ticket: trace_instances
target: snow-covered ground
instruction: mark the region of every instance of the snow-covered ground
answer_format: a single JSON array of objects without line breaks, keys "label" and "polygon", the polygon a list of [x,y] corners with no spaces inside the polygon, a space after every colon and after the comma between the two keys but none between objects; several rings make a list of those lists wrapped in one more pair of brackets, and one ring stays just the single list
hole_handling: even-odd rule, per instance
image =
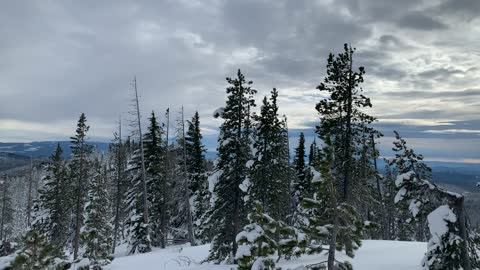
[{"label": "snow-covered ground", "polygon": [[[108,270],[159,270],[163,269],[172,270],[188,269],[195,270],[225,270],[236,269],[235,265],[223,265],[199,264],[208,255],[209,245],[196,246],[198,247],[180,246],[173,246],[164,250],[158,249],[150,253],[131,256],[121,256],[121,251],[117,253],[117,258],[105,268]],[[362,246],[357,252],[355,257],[352,261],[355,270],[418,270],[422,269],[420,263],[426,250],[426,243],[412,242],[388,241],[382,241],[364,240]],[[281,260],[278,265],[284,270],[291,269],[325,260],[323,256],[315,255],[317,256],[309,255],[290,261],[285,261]]]}]

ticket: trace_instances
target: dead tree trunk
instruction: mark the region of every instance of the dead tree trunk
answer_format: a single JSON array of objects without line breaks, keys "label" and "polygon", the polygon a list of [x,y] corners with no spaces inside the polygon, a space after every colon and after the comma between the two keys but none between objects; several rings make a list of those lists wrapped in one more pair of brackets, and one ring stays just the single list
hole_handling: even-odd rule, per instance
[{"label": "dead tree trunk", "polygon": [[461,243],[461,248],[462,266],[464,270],[472,270],[472,264],[470,256],[468,249],[469,237],[467,227],[467,219],[465,211],[464,202],[464,198],[465,197],[461,196],[456,198],[453,206],[457,215],[459,228],[459,235],[463,240]]},{"label": "dead tree trunk", "polygon": [[140,117],[139,101],[138,97],[137,82],[136,77],[134,77],[134,86],[135,96],[136,108],[137,122],[138,128],[139,138],[141,161],[142,184],[143,192],[143,222],[146,226],[147,224],[146,231],[147,229],[146,234],[149,235],[149,228],[148,223],[149,225],[148,208],[147,188],[146,181],[146,174],[145,163],[144,150],[142,133]]},{"label": "dead tree trunk", "polygon": [[[169,179],[170,174],[169,171],[170,166],[169,161],[169,119],[170,119],[169,108],[167,108],[166,113],[166,118],[167,122],[166,126],[165,159],[165,177],[162,183],[162,198],[164,202],[166,208],[168,192],[167,191],[167,182]],[[167,216],[166,209],[162,209],[161,212],[160,230],[161,238],[160,240],[161,248],[165,248],[167,244]]]}]

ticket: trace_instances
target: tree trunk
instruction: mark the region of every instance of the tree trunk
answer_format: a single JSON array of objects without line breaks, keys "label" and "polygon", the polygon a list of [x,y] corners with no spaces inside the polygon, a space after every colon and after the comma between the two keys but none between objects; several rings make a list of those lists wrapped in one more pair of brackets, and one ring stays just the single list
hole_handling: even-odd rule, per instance
[{"label": "tree trunk", "polygon": [[[162,196],[164,203],[164,204],[166,208],[167,198],[166,200],[167,194],[167,184],[166,184],[169,178],[169,165],[170,167],[169,160],[169,109],[167,109],[166,114],[167,121],[166,128],[166,138],[165,161],[165,177],[162,183]],[[160,231],[161,229],[161,238],[160,240],[161,248],[165,248],[166,246],[166,241],[167,233],[166,235],[167,223],[166,225],[167,220],[166,209],[161,210],[159,209],[161,212]]]},{"label": "tree trunk", "polygon": [[463,196],[456,198],[455,202],[454,207],[456,211],[459,224],[459,234],[463,241],[461,243],[462,266],[464,270],[472,270],[472,264],[470,256],[468,249],[468,240],[469,238],[467,228],[467,218],[465,213],[464,202],[464,197]]},{"label": "tree trunk", "polygon": [[139,136],[139,140],[141,153],[141,163],[142,177],[143,199],[144,208],[143,211],[143,223],[147,226],[146,229],[146,234],[149,235],[149,228],[148,223],[149,225],[148,208],[147,188],[146,181],[146,174],[145,163],[144,150],[142,133],[140,117],[139,100],[138,101],[137,81],[135,76],[134,81],[135,99],[136,103],[137,115],[137,120]]},{"label": "tree trunk", "polygon": [[349,62],[350,60],[349,72],[349,76],[348,80],[349,80],[347,91],[347,95],[346,106],[347,109],[346,114],[346,125],[344,147],[344,159],[345,165],[343,173],[344,173],[344,201],[349,203],[351,198],[351,185],[350,181],[351,175],[351,161],[352,157],[351,152],[351,137],[352,129],[351,125],[352,115],[352,103],[353,79],[352,69],[353,61],[352,57],[353,55],[350,51],[350,55]]}]

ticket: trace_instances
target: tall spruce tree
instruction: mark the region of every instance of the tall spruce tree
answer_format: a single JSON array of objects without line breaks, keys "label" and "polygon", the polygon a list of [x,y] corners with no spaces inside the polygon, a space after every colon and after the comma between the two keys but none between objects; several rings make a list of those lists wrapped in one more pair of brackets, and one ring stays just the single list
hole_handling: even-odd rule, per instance
[{"label": "tall spruce tree", "polygon": [[94,172],[88,187],[87,198],[87,203],[85,209],[85,225],[81,237],[81,243],[84,249],[83,257],[89,259],[91,269],[99,269],[110,262],[110,253],[113,239],[112,238],[112,227],[110,223],[110,204],[108,190],[107,171],[106,166],[102,164],[104,161],[97,158],[93,163]]},{"label": "tall spruce tree", "polygon": [[297,206],[301,201],[306,195],[308,197],[311,192],[311,188],[310,179],[308,178],[306,164],[305,159],[306,155],[305,148],[305,137],[302,131],[299,137],[298,145],[295,149],[295,154],[293,164],[295,170],[296,176],[293,183],[293,194],[292,194],[295,199]]},{"label": "tall spruce tree", "polygon": [[187,169],[193,204],[192,208],[194,209],[193,217],[195,229],[195,234],[201,242],[205,242],[209,240],[207,236],[202,233],[201,223],[204,216],[209,209],[210,199],[210,194],[208,190],[208,185],[206,169],[205,147],[202,143],[202,136],[200,128],[200,120],[198,112],[197,111],[188,123],[188,129],[185,138],[186,146]]},{"label": "tall spruce tree", "polygon": [[290,200],[290,183],[288,178],[290,170],[287,157],[287,149],[284,142],[284,122],[278,117],[278,107],[277,103],[278,91],[273,88],[270,99],[264,98],[261,110],[260,115],[255,117],[256,123],[256,127],[254,133],[254,143],[255,155],[253,160],[248,164],[250,168],[250,187],[248,191],[250,201],[259,201],[263,209],[273,218],[277,220],[281,220],[287,218]]},{"label": "tall spruce tree", "polygon": [[342,187],[341,200],[350,202],[352,199],[352,190],[355,184],[352,177],[354,174],[354,161],[359,148],[358,141],[366,127],[376,119],[361,111],[362,108],[371,107],[370,99],[363,95],[360,85],[363,81],[363,76],[365,72],[364,68],[360,66],[356,72],[353,66],[353,59],[354,49],[345,44],[344,47],[344,52],[337,55],[330,54],[328,58],[327,69],[327,75],[322,83],[316,89],[330,93],[330,96],[320,101],[316,106],[321,118],[319,127],[317,125],[317,132],[323,141],[330,136],[335,152],[336,162],[334,171],[338,174],[336,179],[342,179],[338,184]]},{"label": "tall spruce tree", "polygon": [[113,153],[113,162],[112,160],[115,175],[112,187],[112,199],[113,203],[112,207],[113,215],[113,234],[112,253],[114,253],[117,245],[117,241],[123,239],[124,233],[123,235],[124,222],[126,214],[126,199],[125,197],[128,186],[128,179],[125,170],[126,171],[128,150],[127,144],[122,141],[122,134],[121,121],[119,124],[119,132],[114,134],[115,138],[111,150]]},{"label": "tall spruce tree", "polygon": [[[334,172],[334,150],[328,137],[325,139],[325,146],[322,151],[325,155],[323,159],[319,161],[320,172],[314,171],[312,182],[315,188],[315,192],[312,198],[304,198],[301,205],[308,210],[307,214],[308,221],[303,229],[308,236],[310,244],[307,248],[308,253],[317,253],[326,251],[328,255],[327,262],[327,270],[344,269],[352,269],[351,264],[347,261],[337,263],[336,255],[336,251],[345,251],[346,255],[350,257],[354,257],[354,252],[361,244],[362,231],[364,226],[363,222],[353,206],[340,200],[341,191],[335,183],[338,181]],[[324,245],[329,246],[326,250]]]},{"label": "tall spruce tree", "polygon": [[195,235],[194,230],[192,209],[191,200],[192,194],[190,180],[187,163],[186,138],[184,115],[183,106],[176,121],[176,144],[174,149],[175,163],[175,175],[173,183],[173,195],[172,204],[173,202],[172,225],[175,229],[171,234],[176,238],[184,239],[194,245],[196,245]]},{"label": "tall spruce tree", "polygon": [[137,149],[134,150],[133,154],[128,163],[126,170],[128,174],[129,183],[129,187],[126,193],[126,202],[128,214],[125,222],[128,240],[128,254],[143,253],[151,251],[151,240],[149,230],[146,229],[151,224],[145,224],[143,216],[144,211],[143,210],[144,205],[143,196],[143,186],[140,152],[137,144]]},{"label": "tall spruce tree", "polygon": [[[432,171],[423,161],[423,156],[420,154],[416,154],[414,150],[408,147],[405,140],[401,137],[397,131],[394,131],[395,136],[394,147],[391,149],[395,152],[395,157],[389,161],[389,165],[394,167],[398,175],[404,174],[411,171],[415,172],[418,176],[424,180],[431,181]],[[426,241],[426,215],[420,215],[414,219],[410,218],[409,206],[405,201],[396,202],[399,216],[397,220],[398,233],[397,238],[401,240],[409,240]],[[433,209],[422,208],[426,211],[433,210]]]},{"label": "tall spruce tree", "polygon": [[[362,138],[367,137],[364,133],[375,131],[369,126],[376,119],[361,110],[372,106],[370,99],[365,96],[361,87],[365,71],[363,66],[354,71],[353,56],[355,49],[345,44],[343,53],[336,55],[330,54],[327,61],[327,75],[317,88],[318,90],[328,92],[329,96],[320,101],[315,107],[320,116],[320,122],[316,131],[323,142],[329,139],[334,158],[331,170],[338,194],[338,202],[351,206],[353,211],[357,211],[365,201],[370,200],[372,195],[368,192],[353,192],[357,190],[363,190],[367,189],[364,179],[358,177],[363,166],[358,166],[363,145]],[[347,251],[353,251],[355,245],[354,236],[347,234],[340,239],[344,242]]]},{"label": "tall spruce tree", "polygon": [[83,226],[83,220],[84,206],[86,194],[86,188],[90,184],[88,183],[90,171],[89,172],[90,162],[89,157],[92,152],[92,146],[87,143],[87,134],[89,127],[86,123],[87,120],[84,113],[82,113],[78,122],[75,136],[71,137],[71,145],[72,155],[70,165],[70,173],[73,180],[73,193],[71,196],[75,202],[74,215],[75,218],[74,223],[74,237],[73,241],[74,259],[78,258],[81,229]]},{"label": "tall spruce tree", "polygon": [[240,232],[246,220],[246,213],[243,198],[243,192],[239,187],[245,180],[247,176],[247,171],[246,162],[251,159],[251,107],[256,106],[253,97],[257,91],[251,87],[252,82],[246,80],[244,75],[238,70],[236,79],[227,78],[227,82],[231,85],[226,89],[228,96],[225,108],[216,111],[215,115],[222,118],[223,122],[220,127],[220,132],[217,149],[218,155],[218,161],[215,167],[215,185],[213,189],[213,206],[210,212],[210,226],[215,229],[211,250],[208,259],[218,262],[228,259],[232,259],[237,249],[237,245],[235,238],[238,232]]},{"label": "tall spruce tree", "polygon": [[42,187],[39,191],[39,197],[34,206],[34,216],[33,227],[41,234],[46,236],[48,241],[53,245],[53,252],[58,255],[62,255],[64,247],[66,246],[69,235],[69,225],[72,208],[71,201],[68,196],[72,193],[71,186],[68,177],[67,167],[62,159],[62,149],[58,143],[56,149],[51,157],[50,163],[47,168],[48,175],[42,179],[44,182]]},{"label": "tall spruce tree", "polygon": [[169,202],[166,196],[168,193],[168,180],[165,171],[165,146],[162,138],[163,134],[163,129],[158,122],[155,114],[152,110],[151,116],[149,119],[149,125],[143,139],[145,152],[145,161],[147,176],[148,198],[150,206],[150,218],[152,242],[153,246],[161,246],[163,249],[166,245],[166,238],[168,234],[167,230],[168,226],[168,218]]},{"label": "tall spruce tree", "polygon": [[308,160],[308,165],[311,166],[315,166],[317,161],[318,161],[319,150],[316,143],[316,142],[315,138],[314,140],[310,146]]}]

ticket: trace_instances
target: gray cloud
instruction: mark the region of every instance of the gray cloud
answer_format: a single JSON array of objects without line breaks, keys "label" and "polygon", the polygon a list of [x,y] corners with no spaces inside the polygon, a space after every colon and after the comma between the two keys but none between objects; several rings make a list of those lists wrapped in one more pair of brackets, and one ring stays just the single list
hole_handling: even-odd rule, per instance
[{"label": "gray cloud", "polygon": [[429,71],[424,71],[418,74],[421,78],[432,79],[441,79],[454,75],[460,74],[464,74],[465,73],[461,70],[457,69],[437,68],[436,69],[428,70]]},{"label": "gray cloud", "polygon": [[[375,114],[385,119],[403,118],[472,121],[480,108],[476,100],[480,78],[477,65],[480,56],[475,53],[475,20],[479,10],[478,1],[462,0],[438,2],[435,6],[427,1],[406,0],[366,1],[355,0],[325,1],[266,0],[228,1],[211,0],[201,1],[65,1],[31,2],[17,1],[5,3],[0,11],[0,60],[0,140],[24,140],[68,138],[80,113],[85,112],[92,126],[92,136],[108,139],[119,115],[126,117],[131,93],[130,81],[135,74],[138,80],[144,118],[154,109],[161,116],[167,107],[175,109],[183,103],[188,115],[199,109],[205,127],[213,131],[219,122],[211,118],[211,112],[224,104],[225,77],[234,75],[237,68],[241,68],[259,91],[258,100],[275,86],[280,90],[281,112],[290,116],[292,128],[306,126],[318,117],[313,107],[322,94],[313,89],[324,77],[327,53],[341,51],[344,42],[350,43],[357,48],[355,66],[365,66],[367,73],[363,87],[374,103]],[[428,134],[417,129],[411,136],[451,136],[451,134]],[[409,125],[398,126],[408,131]]]},{"label": "gray cloud", "polygon": [[398,20],[397,23],[400,27],[405,27],[417,30],[427,30],[425,31],[434,30],[440,30],[445,29],[448,27],[446,25],[425,14],[417,12],[413,12],[405,15]]},{"label": "gray cloud", "polygon": [[399,92],[401,91],[389,92],[382,92],[381,94],[386,96],[401,97],[407,96],[417,98],[462,98],[480,97],[480,89],[464,89],[466,90],[452,91],[407,91]]}]

